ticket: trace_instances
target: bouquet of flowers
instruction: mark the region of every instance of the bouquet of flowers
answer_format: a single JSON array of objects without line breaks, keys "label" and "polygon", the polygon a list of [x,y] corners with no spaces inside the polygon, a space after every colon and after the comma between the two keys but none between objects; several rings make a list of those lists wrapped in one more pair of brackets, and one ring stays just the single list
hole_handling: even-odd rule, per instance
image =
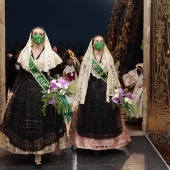
[{"label": "bouquet of flowers", "polygon": [[47,106],[51,105],[52,106],[55,108],[57,114],[62,114],[63,118],[67,120],[67,122],[71,122],[70,121],[72,117],[72,111],[69,104],[66,99],[66,95],[73,95],[74,90],[75,91],[74,87],[70,85],[69,79],[60,77],[61,78],[51,80],[50,83],[49,87],[46,90],[42,91],[43,95],[41,101],[42,99],[43,105],[42,111],[44,116],[46,115],[46,112]]},{"label": "bouquet of flowers", "polygon": [[130,121],[132,116],[131,115],[133,112],[133,114],[137,114],[139,111],[135,104],[132,100],[132,98],[131,93],[127,92],[127,89],[124,89],[115,87],[112,98],[111,99],[111,100],[113,104],[113,106],[118,106],[123,109],[124,113],[129,117]]}]

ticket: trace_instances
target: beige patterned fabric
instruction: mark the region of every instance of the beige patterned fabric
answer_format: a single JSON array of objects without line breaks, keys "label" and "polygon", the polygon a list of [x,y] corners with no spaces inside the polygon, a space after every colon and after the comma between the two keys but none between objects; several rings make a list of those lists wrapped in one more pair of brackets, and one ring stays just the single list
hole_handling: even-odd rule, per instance
[{"label": "beige patterned fabric", "polygon": [[[40,71],[48,72],[50,69],[54,68],[63,61],[61,59],[52,49],[49,40],[45,32],[45,38],[44,47],[45,47],[42,53],[41,52],[41,56],[37,61],[36,66],[39,70]],[[22,68],[26,70],[27,71],[29,71],[29,59],[31,52],[32,45],[31,42],[31,32],[29,38],[29,39],[26,45],[23,50],[22,50],[18,59],[18,63],[21,63]]]},{"label": "beige patterned fabric", "polygon": [[132,70],[131,70],[126,74],[123,75],[123,80],[126,87],[135,85],[139,77],[137,73],[137,69],[136,68]]},{"label": "beige patterned fabric", "polygon": [[136,118],[140,118],[143,117],[142,114],[142,110],[143,96],[143,87],[144,86],[140,87],[138,86],[142,84],[143,85],[143,75],[140,75],[136,84],[134,90],[132,94],[132,98],[139,110],[139,113],[135,114],[132,113],[132,117]]},{"label": "beige patterned fabric", "polygon": [[[140,76],[139,76],[134,89],[132,94],[132,98],[139,110],[139,113],[135,114],[132,114],[132,117],[137,118],[142,118],[143,116],[143,105],[142,107],[143,99],[143,73],[141,73]],[[143,70],[143,63],[138,63],[136,66],[137,69],[139,66],[142,67]]]},{"label": "beige patterned fabric", "polygon": [[[94,56],[93,54],[92,39],[87,50],[85,54],[81,65],[78,82],[78,90],[77,101],[81,102],[80,103],[80,104],[84,104],[86,94],[88,85],[89,78],[91,72],[94,76],[96,74],[92,71],[92,59]],[[113,92],[114,86],[120,87],[120,85],[117,74],[116,72],[114,63],[113,58],[110,53],[106,45],[104,47],[104,53],[102,57],[105,62],[105,64],[107,64],[108,73],[107,82],[106,100],[106,102],[109,102],[109,96],[111,96]],[[97,76],[97,75],[95,76],[96,78]]]}]

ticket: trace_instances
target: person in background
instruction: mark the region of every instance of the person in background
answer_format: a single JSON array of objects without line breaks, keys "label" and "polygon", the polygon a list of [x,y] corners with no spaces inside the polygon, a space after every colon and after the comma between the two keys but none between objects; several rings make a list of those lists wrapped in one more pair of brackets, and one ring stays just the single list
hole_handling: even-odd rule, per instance
[{"label": "person in background", "polygon": [[77,57],[81,65],[84,55],[84,53],[79,53],[78,52]]},{"label": "person in background", "polygon": [[52,47],[52,49],[56,54],[57,52],[57,47],[54,45],[50,46]]},{"label": "person in background", "polygon": [[[66,57],[66,59],[67,65],[63,71],[63,76],[69,79],[71,85],[72,84],[76,89],[77,85],[78,75],[77,75],[75,67],[73,64],[73,58],[70,56]],[[73,102],[74,104],[75,99],[75,95],[73,96],[66,96],[68,102],[72,107]],[[75,93],[74,91],[73,93]]]},{"label": "person in background", "polygon": [[65,68],[67,64],[66,58],[71,57],[73,61],[73,65],[75,68],[77,75],[79,75],[80,67],[80,62],[78,60],[75,56],[74,52],[72,50],[68,49],[67,49],[64,54],[64,59],[62,60],[64,60],[62,64],[63,64],[63,68]]},{"label": "person in background", "polygon": [[69,55],[66,59],[67,65],[63,71],[63,76],[69,79],[71,81],[69,82],[74,82],[75,86],[77,84],[77,80],[78,78],[75,67],[73,64],[73,58],[70,56]]},{"label": "person in background", "polygon": [[57,73],[60,77],[61,75],[62,77],[63,71],[67,65],[67,63],[66,58],[71,57],[73,61],[73,65],[76,71],[77,75],[79,74],[80,66],[80,64],[78,60],[75,56],[73,51],[69,49],[68,48],[65,52],[63,58],[62,56],[62,60],[63,60],[61,64],[56,67]]}]

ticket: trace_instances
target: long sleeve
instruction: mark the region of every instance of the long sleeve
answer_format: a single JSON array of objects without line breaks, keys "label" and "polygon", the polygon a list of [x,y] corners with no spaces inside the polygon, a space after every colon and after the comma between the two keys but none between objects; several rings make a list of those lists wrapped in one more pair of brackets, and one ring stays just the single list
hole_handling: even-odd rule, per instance
[{"label": "long sleeve", "polygon": [[25,71],[21,66],[17,76],[16,80],[11,91],[13,93],[16,89],[19,84],[24,76],[26,71]]}]

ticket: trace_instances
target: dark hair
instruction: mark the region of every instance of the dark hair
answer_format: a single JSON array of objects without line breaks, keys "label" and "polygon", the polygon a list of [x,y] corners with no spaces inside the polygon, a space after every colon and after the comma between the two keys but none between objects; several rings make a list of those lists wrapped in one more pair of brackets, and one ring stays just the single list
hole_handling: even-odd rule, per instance
[{"label": "dark hair", "polygon": [[56,48],[54,47],[58,48],[56,46],[52,44],[51,47],[52,48]]},{"label": "dark hair", "polygon": [[14,51],[14,55],[20,54],[20,51]]},{"label": "dark hair", "polygon": [[92,46],[94,43],[94,39],[97,37],[102,37],[104,41],[104,37],[100,35],[95,35],[92,39]]}]

